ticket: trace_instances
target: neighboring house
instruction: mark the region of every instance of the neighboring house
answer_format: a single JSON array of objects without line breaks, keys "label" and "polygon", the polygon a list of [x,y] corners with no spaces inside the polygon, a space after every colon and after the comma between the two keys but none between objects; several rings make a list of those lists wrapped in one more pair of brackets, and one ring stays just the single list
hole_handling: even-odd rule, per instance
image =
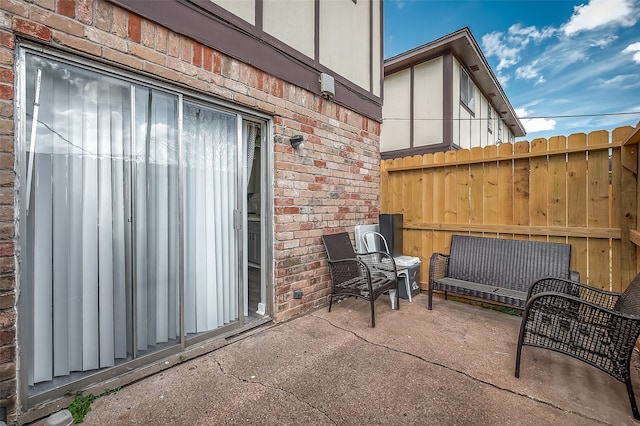
[{"label": "neighboring house", "polygon": [[384,61],[384,90],[383,123],[381,138],[381,158],[393,158],[463,148],[482,147],[503,142],[513,142],[515,137],[521,137],[527,133],[515,113],[501,86],[468,28],[463,29]]},{"label": "neighboring house", "polygon": [[[35,0],[4,0],[0,9],[0,178],[0,415],[23,424],[68,405],[77,391],[96,391],[125,384],[222,345],[225,339],[270,320],[283,321],[327,303],[330,280],[320,236],[378,220],[379,207],[379,138],[382,115],[382,0],[245,0]],[[292,147],[296,134],[304,138],[304,146]]]}]

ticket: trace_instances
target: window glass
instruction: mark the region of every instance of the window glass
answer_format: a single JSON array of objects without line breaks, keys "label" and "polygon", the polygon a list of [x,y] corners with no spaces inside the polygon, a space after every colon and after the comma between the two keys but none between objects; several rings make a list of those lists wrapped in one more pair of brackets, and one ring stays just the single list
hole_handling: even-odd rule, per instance
[{"label": "window glass", "polygon": [[460,79],[461,89],[460,91],[461,95],[461,101],[471,112],[475,112],[475,87],[472,81],[466,71],[462,66],[460,71],[461,81]]}]

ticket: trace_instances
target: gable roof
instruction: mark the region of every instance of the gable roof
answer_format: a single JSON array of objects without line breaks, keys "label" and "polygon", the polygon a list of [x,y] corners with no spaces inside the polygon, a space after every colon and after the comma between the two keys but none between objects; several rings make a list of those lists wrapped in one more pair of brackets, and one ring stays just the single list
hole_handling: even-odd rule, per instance
[{"label": "gable roof", "polygon": [[463,63],[471,74],[473,80],[480,90],[490,101],[499,116],[510,128],[516,137],[526,136],[526,131],[515,112],[480,48],[467,26],[455,32],[385,60],[384,65],[384,76],[386,76],[442,55],[450,51]]}]

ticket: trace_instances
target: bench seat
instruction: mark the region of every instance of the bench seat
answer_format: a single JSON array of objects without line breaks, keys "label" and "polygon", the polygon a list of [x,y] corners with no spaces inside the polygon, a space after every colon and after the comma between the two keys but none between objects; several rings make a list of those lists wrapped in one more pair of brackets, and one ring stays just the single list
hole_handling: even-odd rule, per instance
[{"label": "bench seat", "polygon": [[430,261],[428,299],[428,309],[432,309],[432,294],[434,290],[444,292],[446,298],[449,292],[483,299],[520,308],[525,306],[528,291],[533,282],[544,277],[557,277],[579,281],[579,274],[570,270],[571,248],[570,244],[520,240],[512,240],[464,235],[451,235],[450,254],[434,253]]},{"label": "bench seat", "polygon": [[490,300],[496,302],[507,304],[523,308],[525,304],[527,296],[526,292],[499,287],[492,285],[488,285],[450,278],[442,278],[437,281],[438,287],[447,294],[449,292]]}]

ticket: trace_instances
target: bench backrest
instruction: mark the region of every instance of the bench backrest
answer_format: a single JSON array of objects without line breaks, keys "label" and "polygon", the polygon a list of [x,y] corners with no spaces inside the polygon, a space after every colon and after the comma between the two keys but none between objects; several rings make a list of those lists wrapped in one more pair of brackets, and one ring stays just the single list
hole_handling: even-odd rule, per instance
[{"label": "bench backrest", "polygon": [[479,237],[452,235],[448,271],[448,276],[452,278],[521,291],[527,291],[534,280],[547,276],[559,277],[568,279],[570,275],[570,256],[571,246],[567,244]]}]

